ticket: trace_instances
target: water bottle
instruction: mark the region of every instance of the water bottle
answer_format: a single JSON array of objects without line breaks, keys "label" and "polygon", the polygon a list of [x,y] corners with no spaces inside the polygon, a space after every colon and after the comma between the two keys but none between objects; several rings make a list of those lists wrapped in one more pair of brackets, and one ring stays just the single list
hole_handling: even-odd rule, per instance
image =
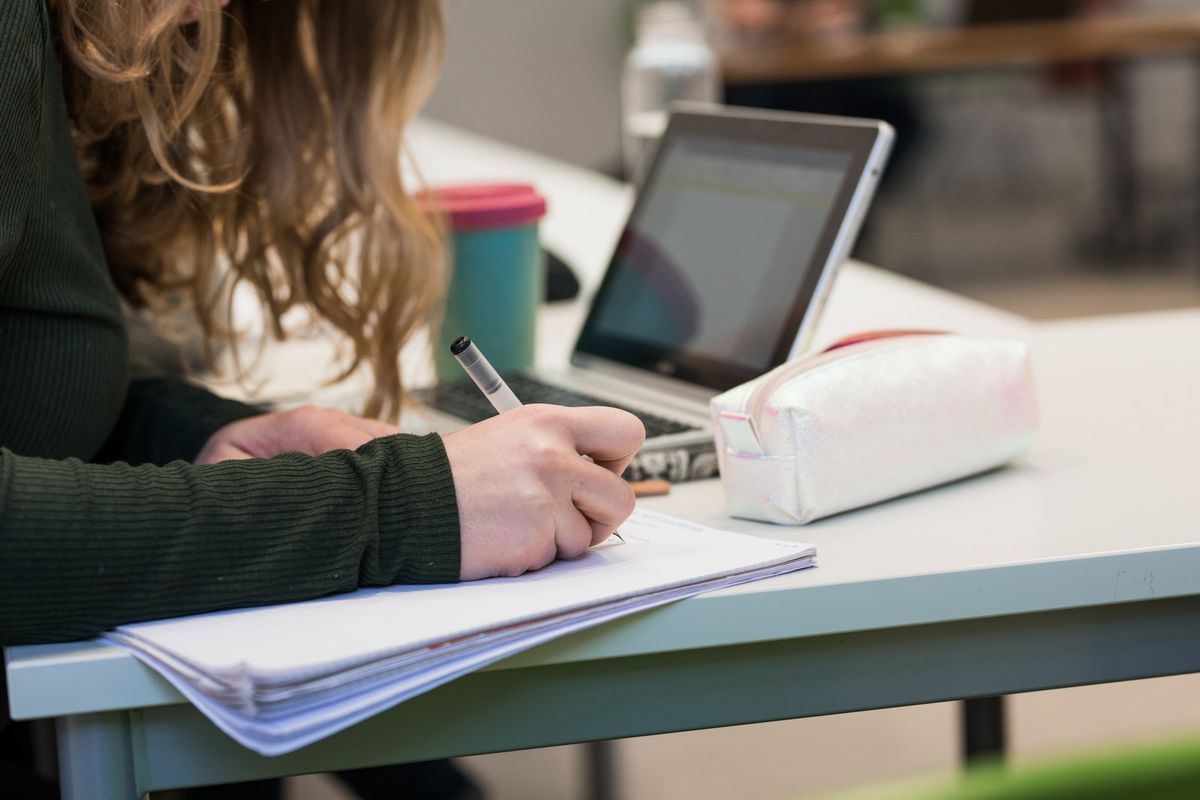
[{"label": "water bottle", "polygon": [[721,89],[717,59],[705,39],[702,25],[689,4],[678,0],[658,0],[642,6],[637,15],[635,43],[625,62],[622,86],[623,136],[623,158],[626,177],[638,183],[650,152],[665,129],[670,104],[681,100],[714,103],[719,101]]}]

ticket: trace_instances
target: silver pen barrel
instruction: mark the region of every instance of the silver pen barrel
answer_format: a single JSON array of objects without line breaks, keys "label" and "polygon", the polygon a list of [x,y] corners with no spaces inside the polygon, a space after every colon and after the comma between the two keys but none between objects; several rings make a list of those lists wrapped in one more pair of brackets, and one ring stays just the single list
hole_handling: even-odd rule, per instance
[{"label": "silver pen barrel", "polygon": [[500,414],[523,406],[519,400],[475,344],[466,336],[454,340],[451,344],[450,349],[452,354],[472,380]]}]

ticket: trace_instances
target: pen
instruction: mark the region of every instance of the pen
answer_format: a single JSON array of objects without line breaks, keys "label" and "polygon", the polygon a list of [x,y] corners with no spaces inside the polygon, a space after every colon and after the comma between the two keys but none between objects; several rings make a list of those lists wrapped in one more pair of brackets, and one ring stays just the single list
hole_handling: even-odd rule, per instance
[{"label": "pen", "polygon": [[[522,403],[515,395],[503,379],[468,336],[460,336],[450,343],[450,352],[489,401],[499,414],[521,407]],[[624,544],[624,540],[619,531],[613,531],[613,535]]]},{"label": "pen", "polygon": [[476,345],[467,336],[459,336],[450,345],[451,353],[499,414],[521,407],[522,403],[507,385],[503,379],[487,360]]}]

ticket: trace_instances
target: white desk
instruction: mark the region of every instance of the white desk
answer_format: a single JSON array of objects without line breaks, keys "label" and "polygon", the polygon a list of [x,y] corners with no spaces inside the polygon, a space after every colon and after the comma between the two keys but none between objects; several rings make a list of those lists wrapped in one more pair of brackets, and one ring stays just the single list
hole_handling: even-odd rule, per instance
[{"label": "white desk", "polygon": [[[1200,663],[1200,508],[1195,487],[1200,468],[1200,365],[1188,345],[1200,340],[1200,311],[1090,320],[1035,327],[1004,314],[867,268],[853,266],[839,279],[820,338],[855,328],[916,324],[1016,333],[1033,342],[1044,422],[1033,454],[1016,467],[793,530],[724,518],[717,482],[682,485],[645,505],[735,530],[816,542],[819,568],[695,598],[553,642],[436,690],[299,752],[272,760],[254,755],[220,733],[161,678],[119,650],[93,643],[11,648],[6,653],[10,700],[16,718],[58,717],[64,789],[68,796],[125,798],[155,789],[832,713],[1198,671]],[[589,257],[563,223],[547,220],[547,240],[579,267]],[[598,212],[582,220],[597,227],[595,241],[614,235]],[[548,163],[522,153],[519,169]],[[569,324],[573,310],[563,309],[551,325]],[[568,169],[547,175],[571,183]],[[554,183],[539,180],[555,204]]]}]

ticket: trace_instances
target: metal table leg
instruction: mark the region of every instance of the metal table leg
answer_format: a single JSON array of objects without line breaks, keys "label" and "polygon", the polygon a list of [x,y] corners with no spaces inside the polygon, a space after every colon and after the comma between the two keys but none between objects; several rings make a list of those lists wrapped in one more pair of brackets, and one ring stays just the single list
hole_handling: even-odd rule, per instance
[{"label": "metal table leg", "polygon": [[962,706],[963,736],[963,762],[968,765],[982,759],[1004,759],[1006,749],[1004,697],[999,696],[965,699]]},{"label": "metal table leg", "polygon": [[586,770],[587,782],[585,796],[590,800],[617,800],[616,743],[610,740],[590,741],[585,746]]},{"label": "metal table leg", "polygon": [[128,713],[115,712],[63,717],[58,720],[57,733],[61,795],[65,800],[136,800],[139,796],[135,779]]}]

